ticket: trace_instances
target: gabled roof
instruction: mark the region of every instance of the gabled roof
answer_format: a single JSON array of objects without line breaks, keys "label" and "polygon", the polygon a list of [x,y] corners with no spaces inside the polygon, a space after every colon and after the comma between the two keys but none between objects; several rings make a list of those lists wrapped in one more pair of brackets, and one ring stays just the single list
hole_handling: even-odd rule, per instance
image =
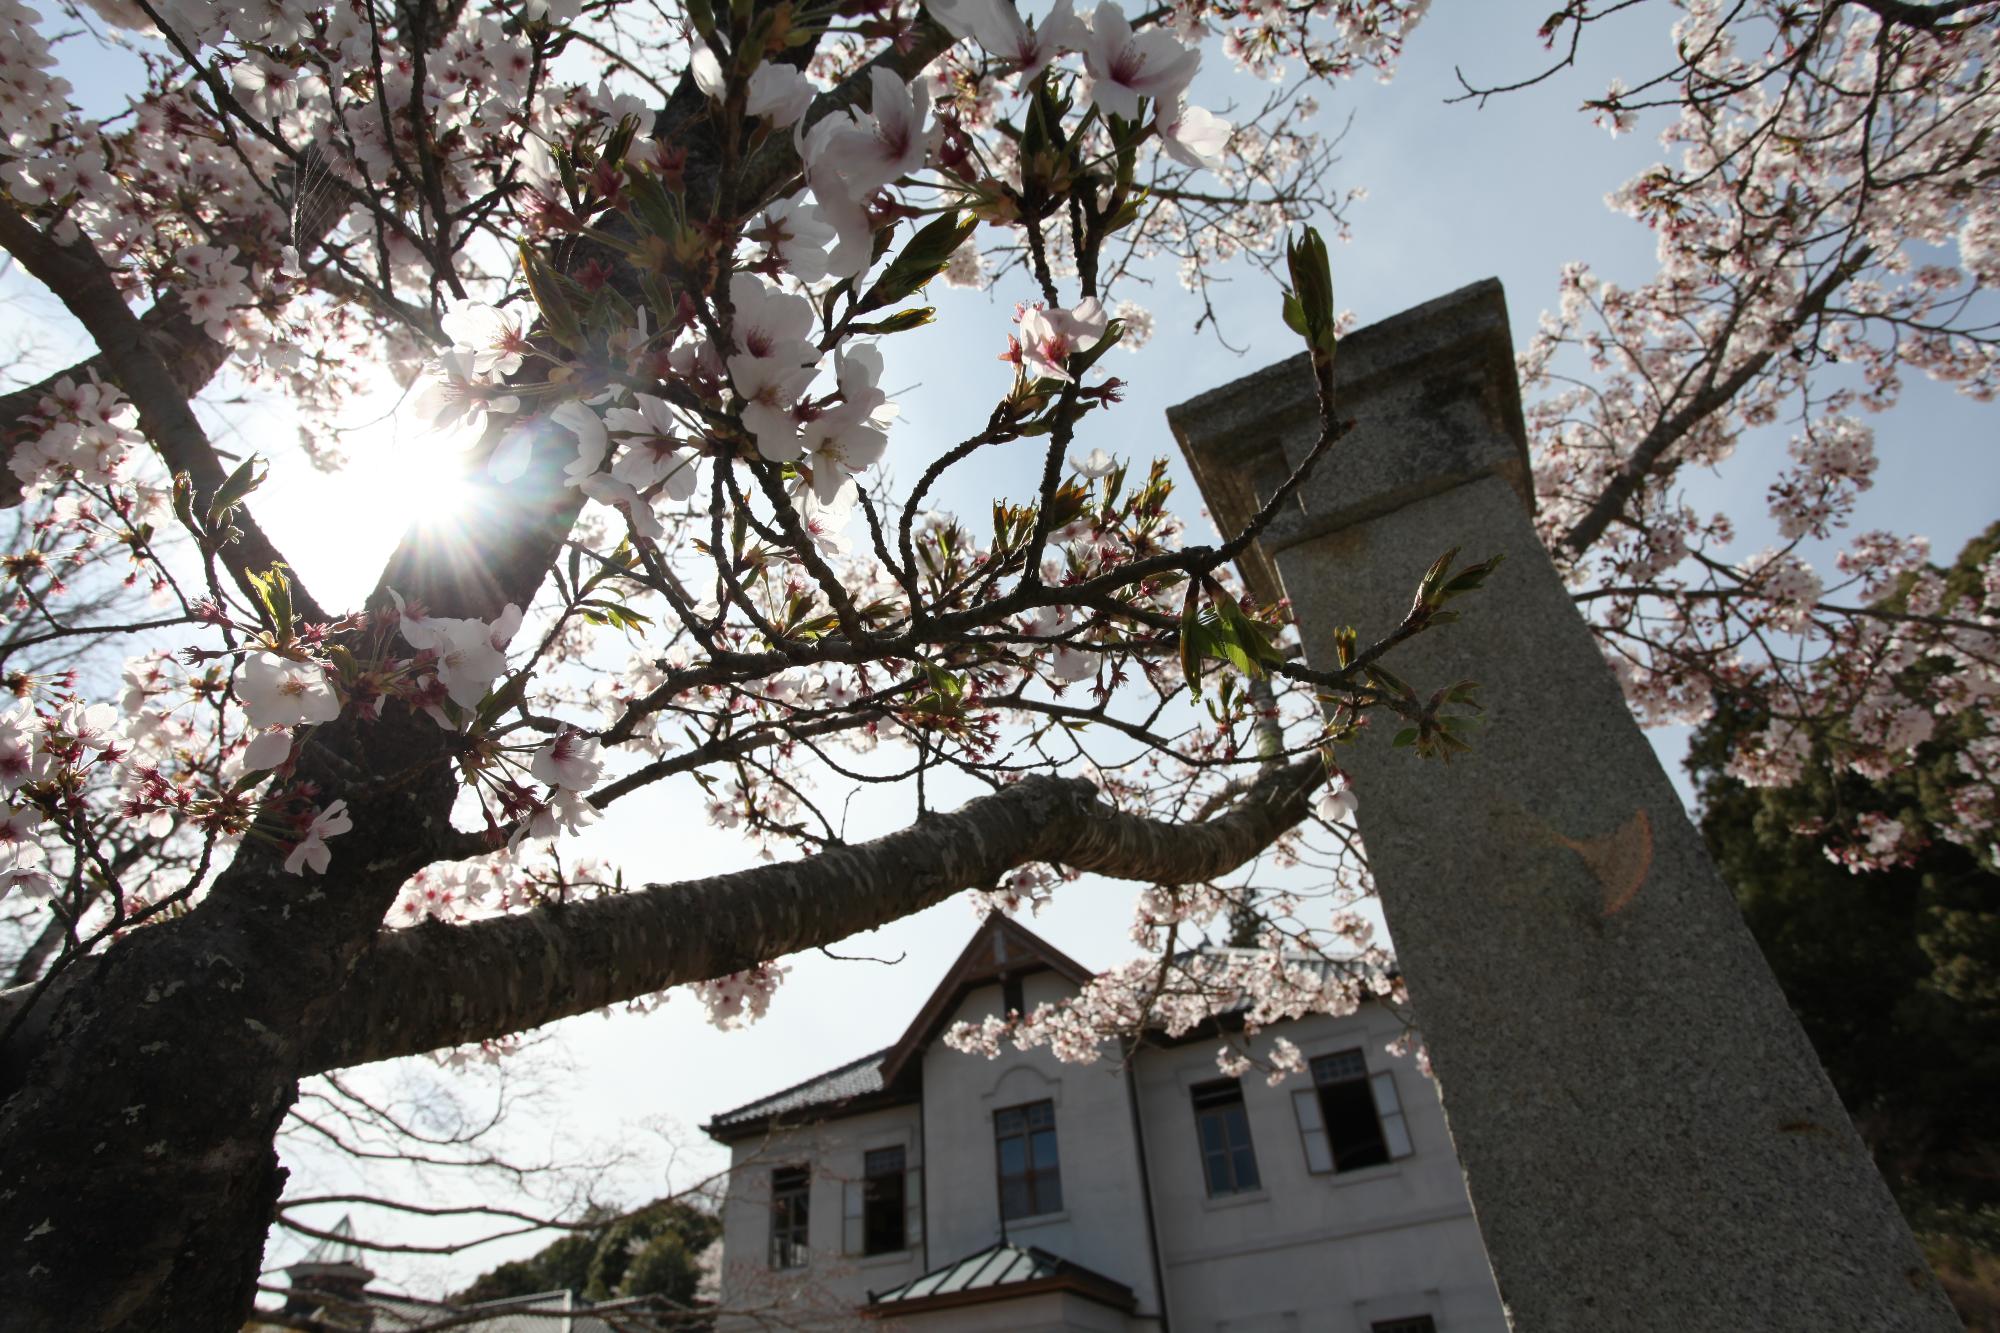
[{"label": "gabled roof", "polygon": [[884,1053],[882,1070],[885,1081],[893,1081],[903,1069],[936,1036],[970,989],[1010,977],[1051,969],[1079,987],[1096,975],[1003,913],[991,912],[897,1042]]},{"label": "gabled roof", "polygon": [[[895,1044],[742,1106],[715,1115],[703,1129],[716,1141],[731,1142],[751,1137],[779,1121],[832,1118],[914,1101],[920,1095],[921,1053],[946,1025],[968,992],[980,986],[1041,971],[1053,971],[1079,988],[1096,975],[1009,917],[995,911],[986,918]],[[1255,1000],[1245,996],[1177,1038],[1154,1032],[1149,1039],[1168,1046],[1213,1039],[1218,1031],[1239,1029]],[[1261,958],[1262,951],[1211,946],[1199,952]],[[1297,965],[1324,971],[1326,962],[1299,957]]]},{"label": "gabled roof", "polygon": [[986,919],[894,1045],[742,1106],[715,1115],[703,1129],[722,1143],[749,1137],[776,1121],[812,1110],[815,1119],[843,1115],[914,1100],[918,1094],[922,1061],[915,1059],[949,1019],[967,992],[978,986],[1049,969],[1080,986],[1095,974],[1005,915],[995,912]]},{"label": "gabled roof", "polygon": [[1136,1306],[1136,1295],[1129,1286],[1038,1247],[1016,1245],[1004,1241],[872,1297],[861,1313],[874,1318],[897,1318],[929,1310],[984,1303],[1052,1292],[1069,1292],[1129,1314]]}]

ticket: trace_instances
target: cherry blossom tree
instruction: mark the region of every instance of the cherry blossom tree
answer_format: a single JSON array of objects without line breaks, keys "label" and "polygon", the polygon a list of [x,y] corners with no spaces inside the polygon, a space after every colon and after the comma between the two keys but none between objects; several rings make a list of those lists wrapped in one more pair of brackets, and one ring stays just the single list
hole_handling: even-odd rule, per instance
[{"label": "cherry blossom tree", "polygon": [[[1136,881],[1142,958],[1062,1005],[954,1036],[964,1046],[1043,1042],[1072,1059],[1147,1025],[1182,1029],[1247,998],[1249,1023],[1348,1007],[1390,983],[1361,915],[1337,745],[1363,723],[1406,732],[1417,763],[1456,749],[1469,690],[1393,675],[1396,643],[1446,623],[1491,565],[1441,552],[1396,631],[1316,671],[1299,660],[1279,608],[1246,604],[1228,567],[1344,433],[1331,375],[1340,320],[1313,215],[1339,217],[1311,90],[1395,62],[1425,0],[1021,12],[1002,0],[626,5],[610,0],[97,1],[66,16],[0,2],[0,247],[63,302],[96,354],[0,400],[8,501],[30,514],[10,559],[9,712],[0,717],[0,882],[36,945],[0,1004],[0,1231],[20,1258],[0,1278],[4,1307],[48,1327],[234,1327],[248,1308],[283,1176],[271,1147],[308,1077],[391,1057],[497,1042],[559,1018],[689,985],[723,1026],[761,1014],[792,951],[833,942],[972,888],[1009,911],[1088,871]],[[1738,767],[1775,782],[1807,733],[1859,766],[1893,763],[1938,713],[1980,710],[1994,694],[1990,609],[1915,592],[1892,614],[1869,599],[1921,555],[1885,533],[1856,538],[1831,591],[1797,548],[1845,523],[1874,460],[1861,412],[1888,407],[1905,365],[1988,393],[1993,345],[1976,288],[1994,264],[1994,3],[1697,3],[1682,6],[1679,66],[1593,106],[1611,127],[1671,103],[1683,162],[1643,176],[1624,197],[1663,237],[1660,279],[1624,293],[1577,269],[1527,355],[1545,523],[1642,712],[1689,716],[1720,688],[1770,700],[1771,726]],[[1104,357],[1150,327],[1127,284],[1170,262],[1196,292],[1236,256],[1272,271],[1322,391],[1319,444],[1245,531],[1191,540],[1163,464],[1077,449],[1080,426],[1120,409]],[[413,524],[359,607],[323,605],[254,516],[264,463],[225,456],[190,405],[223,368],[295,406],[311,458],[338,467],[332,424],[380,367],[412,389],[412,412],[465,444],[468,498],[449,522]],[[900,482],[880,466],[899,417],[884,371],[932,281],[1010,286],[1025,298],[1012,325],[973,332],[1010,364],[1006,387]],[[572,837],[617,801],[737,829],[764,862],[715,878],[641,886],[571,855]],[[1788,413],[1799,436],[1771,502],[1789,544],[1734,568],[1708,555],[1728,524],[1688,513],[1673,476]],[[152,55],[127,113],[93,121],[71,104],[53,44],[64,20],[134,32]],[[1189,953],[1208,924],[1245,910],[1251,886],[1231,873],[1265,855],[1318,860],[1302,828],[1331,836],[1326,896],[1261,898],[1257,948]],[[974,520],[934,508],[946,475],[1010,446],[1039,459],[1038,484]],[[823,795],[828,780],[901,784],[917,818],[882,839],[850,842]],[[1215,51],[1270,87],[1224,117],[1190,101],[1197,69]],[[1995,751],[1973,743],[1953,837],[1987,838]],[[36,664],[86,643],[128,655],[121,689]],[[1576,0],[1549,22],[1574,59],[1601,8]],[[986,793],[946,812],[933,799],[947,774]],[[1283,1042],[1256,1055],[1276,1077],[1299,1063]]]}]

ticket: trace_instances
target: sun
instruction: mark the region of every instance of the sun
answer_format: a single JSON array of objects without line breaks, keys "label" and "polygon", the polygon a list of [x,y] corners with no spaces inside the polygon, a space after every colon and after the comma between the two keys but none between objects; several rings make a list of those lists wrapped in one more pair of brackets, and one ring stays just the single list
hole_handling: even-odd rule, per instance
[{"label": "sun", "polygon": [[[454,527],[463,521],[475,489],[467,478],[475,457],[466,452],[469,436],[434,432],[415,409],[415,395],[404,392],[384,375],[380,386],[350,403],[337,438],[346,463],[332,472],[317,469],[299,448],[280,450],[271,457],[271,477],[252,502],[256,513],[317,599],[330,609],[359,610],[401,538],[414,527]],[[268,438],[297,438],[274,421]]]}]

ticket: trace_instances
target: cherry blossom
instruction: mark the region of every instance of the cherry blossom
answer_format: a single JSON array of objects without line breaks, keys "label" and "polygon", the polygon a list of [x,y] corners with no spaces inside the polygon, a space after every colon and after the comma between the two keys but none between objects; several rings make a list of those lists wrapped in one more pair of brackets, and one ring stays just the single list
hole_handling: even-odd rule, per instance
[{"label": "cherry blossom", "polygon": [[1315,815],[1330,823],[1351,820],[1358,804],[1355,795],[1343,776],[1332,781],[1323,787],[1315,805]]},{"label": "cherry blossom", "polygon": [[598,780],[602,766],[597,741],[570,730],[564,730],[546,745],[536,751],[532,764],[532,773],[537,780],[551,787],[580,792],[594,785]]},{"label": "cherry blossom", "polygon": [[789,65],[767,62],[758,66],[748,81],[744,114],[768,120],[774,128],[786,128],[798,121],[812,104],[817,92],[803,74]]},{"label": "cherry blossom", "polygon": [[475,708],[489,691],[494,681],[506,671],[506,648],[522,622],[522,610],[511,602],[493,623],[467,618],[431,618],[409,614],[400,596],[392,593],[398,607],[402,637],[414,648],[435,654],[434,670],[451,700],[462,708]]},{"label": "cherry blossom", "polygon": [[467,350],[453,349],[439,354],[432,375],[417,406],[417,412],[440,429],[455,429],[475,439],[485,430],[487,413],[510,415],[520,411],[521,399],[499,383],[483,376],[474,369],[478,354]]},{"label": "cherry blossom", "polygon": [[1079,475],[1092,480],[1102,479],[1110,474],[1117,466],[1117,460],[1100,448],[1093,448],[1088,456],[1080,462],[1073,455],[1068,460],[1070,468]]},{"label": "cherry blossom", "polygon": [[0,807],[0,845],[0,898],[18,887],[30,896],[44,896],[53,891],[54,885],[46,870],[47,852],[36,833],[42,820],[38,812],[26,807]]},{"label": "cherry blossom", "polygon": [[265,649],[246,653],[238,669],[234,688],[252,725],[261,729],[332,722],[341,712],[340,698],[321,663],[291,659]]},{"label": "cherry blossom", "polygon": [[284,861],[284,869],[288,874],[301,875],[308,865],[316,874],[324,875],[330,862],[330,850],[324,840],[351,831],[353,824],[344,800],[336,800],[316,812],[304,836],[290,851]]},{"label": "cherry blossom", "polygon": [[614,479],[641,491],[660,484],[665,495],[674,500],[685,500],[695,493],[699,480],[695,451],[676,433],[683,428],[666,401],[649,394],[635,394],[636,409],[612,408],[605,413],[605,427],[623,436],[620,452],[610,474]]},{"label": "cherry blossom", "polygon": [[816,374],[819,352],[802,336],[811,328],[812,310],[810,303],[748,274],[738,273],[730,279],[735,350],[726,361],[731,380],[743,402],[742,417],[763,456],[774,461],[790,461],[799,455],[798,424],[791,411]]},{"label": "cherry blossom", "polygon": [[819,207],[795,198],[777,201],[768,206],[747,235],[764,246],[766,252],[793,276],[805,282],[815,282],[827,275],[829,259],[826,247],[837,238],[834,228],[823,221]]},{"label": "cherry blossom", "polygon": [[292,740],[289,731],[279,728],[262,733],[249,743],[242,756],[242,764],[245,771],[255,772],[278,768],[290,757]]},{"label": "cherry blossom", "polygon": [[1116,0],[1102,0],[1094,12],[1082,55],[1092,79],[1091,102],[1108,114],[1137,120],[1142,99],[1161,107],[1174,107],[1200,67],[1200,49],[1186,47],[1165,31],[1152,29],[1136,34]]},{"label": "cherry blossom", "polygon": [[474,374],[507,376],[519,371],[529,346],[525,319],[519,309],[501,310],[477,301],[454,302],[440,320],[444,332],[453,340],[455,351],[471,353]]},{"label": "cherry blossom", "polygon": [[1067,359],[1075,353],[1089,350],[1106,332],[1109,320],[1098,299],[1092,296],[1071,310],[1031,308],[1022,315],[1020,345],[1024,368],[1037,375],[1065,381],[1073,379],[1066,366]]},{"label": "cherry blossom", "polygon": [[1031,25],[1024,21],[1015,7],[1004,0],[962,0],[948,5],[929,0],[926,6],[938,21],[961,40],[977,40],[990,54],[1011,64],[1022,87],[1028,85],[1063,52],[1082,50],[1090,38],[1089,29],[1073,12],[1073,0],[1059,0],[1050,13]]},{"label": "cherry blossom", "polygon": [[693,984],[689,988],[704,1005],[710,1020],[717,1027],[726,1030],[744,1027],[763,1017],[768,1011],[773,995],[790,968],[764,962],[753,968],[708,981]]},{"label": "cherry blossom", "polygon": [[1163,107],[1158,118],[1162,148],[1169,157],[1188,166],[1216,170],[1222,168],[1233,130],[1230,123],[1201,108],[1181,103],[1171,118]]},{"label": "cherry blossom", "polygon": [[[1068,684],[1094,676],[1097,672],[1100,659],[1096,654],[1078,649],[1065,642],[1057,642],[1047,659],[1049,675],[1060,684]],[[1074,614],[1069,608],[1051,607],[1038,612],[1028,628],[1031,635],[1039,639],[1055,640],[1071,636],[1076,628]]]}]

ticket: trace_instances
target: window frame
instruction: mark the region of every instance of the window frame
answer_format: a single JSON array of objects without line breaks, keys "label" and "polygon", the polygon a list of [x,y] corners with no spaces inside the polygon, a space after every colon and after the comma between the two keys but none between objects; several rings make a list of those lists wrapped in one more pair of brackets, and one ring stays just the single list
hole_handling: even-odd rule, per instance
[{"label": "window frame", "polygon": [[1434,1316],[1426,1312],[1375,1320],[1370,1323],[1370,1333],[1437,1333],[1437,1324]]},{"label": "window frame", "polygon": [[[1234,1197],[1262,1190],[1261,1173],[1257,1160],[1240,1079],[1226,1078],[1205,1081],[1189,1087],[1190,1103],[1194,1116],[1196,1144],[1207,1195],[1210,1199]],[[1206,1126],[1212,1122],[1220,1126],[1222,1145],[1219,1152],[1211,1149]],[[1234,1142],[1231,1131],[1232,1111],[1234,1124],[1241,1130],[1241,1143]],[[1243,1179],[1239,1155],[1248,1159],[1248,1180]],[[1228,1179],[1219,1186],[1215,1166],[1219,1163]]]},{"label": "window frame", "polygon": [[[1308,1063],[1313,1086],[1293,1091],[1294,1111],[1309,1174],[1345,1174],[1389,1165],[1413,1154],[1414,1149],[1392,1071],[1369,1071],[1364,1048],[1353,1047],[1315,1057]],[[1340,1089],[1344,1094],[1356,1084],[1363,1086],[1374,1121],[1376,1147],[1381,1156],[1367,1153],[1358,1161],[1350,1143],[1347,1164],[1343,1165],[1333,1137],[1334,1106],[1328,1099],[1328,1089]],[[1353,1105],[1343,1108],[1351,1119]]]},{"label": "window frame", "polygon": [[770,1176],[768,1266],[774,1271],[791,1271],[809,1266],[811,1254],[810,1235],[810,1214],[812,1173],[809,1165],[794,1164],[771,1169]]},{"label": "window frame", "polygon": [[[1053,1099],[1048,1098],[995,1109],[993,1113],[997,1198],[1002,1224],[1059,1214],[1063,1207],[1059,1138],[1057,1134]],[[1006,1171],[1004,1144],[1013,1139],[1020,1139],[1023,1171],[1016,1177]],[[1009,1213],[1009,1180],[1017,1180],[1025,1194],[1027,1211]],[[1037,1136],[1046,1133],[1050,1147],[1050,1164],[1039,1168],[1034,1157]],[[1003,1130],[1003,1116],[1020,1115],[1021,1123],[1019,1130]],[[1035,1124],[1034,1114],[1046,1112],[1046,1124]]]},{"label": "window frame", "polygon": [[[862,1189],[862,1240],[861,1253],[864,1257],[908,1251],[908,1153],[903,1145],[897,1144],[866,1150],[863,1156]],[[893,1156],[893,1167],[886,1166]]]}]

